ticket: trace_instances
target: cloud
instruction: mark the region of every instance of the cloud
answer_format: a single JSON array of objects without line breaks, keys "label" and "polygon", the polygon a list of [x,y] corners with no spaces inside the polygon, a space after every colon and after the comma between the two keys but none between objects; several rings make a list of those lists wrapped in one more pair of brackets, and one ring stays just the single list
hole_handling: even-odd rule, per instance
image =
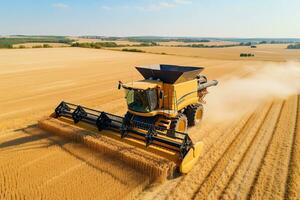
[{"label": "cloud", "polygon": [[136,9],[142,11],[157,11],[165,9],[169,9],[174,8],[179,6],[183,6],[189,4],[193,3],[192,2],[191,0],[165,0],[161,1],[157,1],[153,3],[149,4],[133,6],[125,5],[115,6],[111,7],[113,6],[102,5],[100,8],[103,10],[109,11],[117,9],[121,10],[128,9]]},{"label": "cloud", "polygon": [[68,9],[70,6],[66,4],[62,3],[56,3],[52,4],[52,7],[58,9]]},{"label": "cloud", "polygon": [[193,2],[190,0],[167,0],[163,1],[158,1],[154,3],[142,5],[133,6],[125,5],[116,6],[112,7],[113,6],[102,5],[100,8],[103,10],[109,11],[117,9],[122,9],[120,10],[129,9],[137,9],[141,11],[158,11],[164,9],[169,9],[188,4],[190,4]]},{"label": "cloud", "polygon": [[162,8],[171,8],[176,6],[176,4],[172,2],[159,2],[158,6]]},{"label": "cloud", "polygon": [[177,4],[190,4],[193,2],[189,0],[175,0],[174,2]]},{"label": "cloud", "polygon": [[107,11],[112,10],[112,7],[108,6],[101,6],[101,10],[102,9]]},{"label": "cloud", "polygon": [[180,5],[189,4],[190,4],[193,2],[189,0],[173,0],[171,1],[161,1],[156,3],[150,4],[143,6],[137,6],[136,8],[143,11],[158,11],[164,9],[174,8]]}]

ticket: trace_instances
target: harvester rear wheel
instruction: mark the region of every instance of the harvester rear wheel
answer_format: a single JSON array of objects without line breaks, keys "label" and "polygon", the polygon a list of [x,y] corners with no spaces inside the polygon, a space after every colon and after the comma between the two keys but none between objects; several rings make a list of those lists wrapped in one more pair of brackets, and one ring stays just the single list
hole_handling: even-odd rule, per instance
[{"label": "harvester rear wheel", "polygon": [[185,111],[186,117],[187,115],[188,122],[188,126],[193,126],[197,124],[202,120],[203,114],[203,108],[202,104],[196,104],[188,106],[186,110]]}]

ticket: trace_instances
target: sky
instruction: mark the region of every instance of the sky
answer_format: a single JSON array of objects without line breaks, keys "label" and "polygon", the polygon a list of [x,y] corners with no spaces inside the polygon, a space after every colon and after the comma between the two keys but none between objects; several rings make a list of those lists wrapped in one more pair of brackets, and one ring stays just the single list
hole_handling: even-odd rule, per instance
[{"label": "sky", "polygon": [[27,0],[0,0],[0,35],[74,35],[72,36],[85,35],[118,36],[172,36],[177,37],[181,36],[196,37],[231,37],[253,38],[257,37],[264,38],[300,38],[300,0],[134,0],[128,0],[126,1],[116,0]]}]

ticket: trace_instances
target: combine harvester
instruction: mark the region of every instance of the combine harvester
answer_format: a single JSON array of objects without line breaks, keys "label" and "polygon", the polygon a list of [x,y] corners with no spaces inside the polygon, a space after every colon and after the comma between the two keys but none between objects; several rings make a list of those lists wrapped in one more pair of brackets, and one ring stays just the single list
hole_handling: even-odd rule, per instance
[{"label": "combine harvester", "polygon": [[[171,177],[176,170],[184,174],[189,172],[199,157],[203,148],[203,142],[194,143],[189,136],[187,132],[187,126],[193,126],[201,121],[203,114],[203,110],[204,96],[208,93],[206,88],[219,84],[216,80],[208,82],[205,76],[199,74],[205,68],[199,67],[193,67],[169,65],[155,65],[144,67],[135,67],[144,78],[144,80],[124,84],[119,81],[118,89],[125,89],[125,97],[128,107],[128,112],[123,117],[108,113],[65,102],[61,102],[56,108],[54,113],[49,117],[40,121],[39,125],[46,130],[78,140],[87,144],[104,153],[109,153],[137,168],[141,170],[150,170],[154,177],[163,174]],[[167,167],[160,168],[167,163]]]}]

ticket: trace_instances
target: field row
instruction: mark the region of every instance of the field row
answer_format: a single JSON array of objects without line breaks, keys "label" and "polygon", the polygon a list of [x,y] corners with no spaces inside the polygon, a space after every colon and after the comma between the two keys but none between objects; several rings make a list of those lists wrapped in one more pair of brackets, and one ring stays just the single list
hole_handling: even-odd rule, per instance
[{"label": "field row", "polygon": [[[186,175],[168,183],[169,187],[165,185],[160,186],[168,190],[158,190],[152,194],[159,199],[285,199],[299,199],[300,191],[300,168],[299,164],[300,152],[299,111],[300,103],[299,96],[293,96],[285,100],[275,100],[264,105],[258,108],[256,112],[248,114],[238,121],[229,125],[220,124],[214,128],[205,125],[199,133],[198,137],[205,141],[205,153],[190,173]],[[152,196],[144,192],[145,197]],[[204,132],[209,133],[206,136]]]}]

